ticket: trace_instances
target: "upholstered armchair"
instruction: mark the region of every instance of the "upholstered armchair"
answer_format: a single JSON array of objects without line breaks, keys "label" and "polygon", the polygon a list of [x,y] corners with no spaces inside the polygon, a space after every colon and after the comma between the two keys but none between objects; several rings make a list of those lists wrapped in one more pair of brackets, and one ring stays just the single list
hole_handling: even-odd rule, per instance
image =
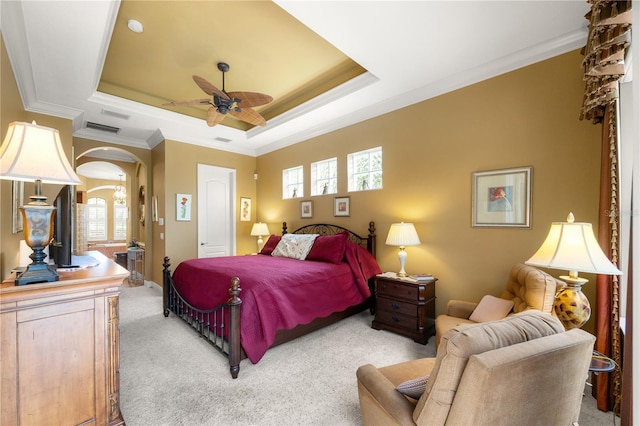
[{"label": "upholstered armchair", "polygon": [[[362,366],[356,372],[361,415],[364,425],[556,425],[570,425],[578,421],[584,388],[588,373],[595,337],[579,328],[566,331],[558,319],[549,314],[533,310],[510,316],[497,321],[454,327],[443,336],[436,358],[419,359],[381,368],[377,368],[370,364]],[[411,397],[397,390],[406,388],[406,383],[414,383],[410,388],[416,393],[415,382],[423,382],[422,389]]]},{"label": "upholstered armchair", "polygon": [[[517,264],[510,271],[505,289],[499,299],[513,302],[508,314],[520,313],[526,310],[537,310],[554,315],[553,306],[555,295],[565,284],[565,283],[534,267],[522,264]],[[438,351],[441,337],[451,328],[458,325],[477,323],[472,316],[479,303],[453,299],[447,303],[447,313],[439,315],[436,319],[436,337],[435,346]],[[498,310],[494,301],[493,306],[489,305],[488,309]],[[483,299],[483,303],[488,301]],[[477,315],[479,320],[481,315]]]}]

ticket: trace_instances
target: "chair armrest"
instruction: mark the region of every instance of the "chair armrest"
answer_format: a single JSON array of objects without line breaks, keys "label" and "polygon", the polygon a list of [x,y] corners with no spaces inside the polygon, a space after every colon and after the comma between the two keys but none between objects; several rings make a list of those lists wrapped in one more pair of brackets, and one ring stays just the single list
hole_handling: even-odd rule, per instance
[{"label": "chair armrest", "polygon": [[447,315],[459,318],[468,319],[476,307],[478,303],[452,299],[447,304]]},{"label": "chair armrest", "polygon": [[367,364],[358,368],[356,374],[358,382],[358,390],[363,423],[365,425],[383,425],[392,423],[402,425],[415,425],[412,417],[415,407],[408,399],[395,389],[393,383],[371,364]]}]

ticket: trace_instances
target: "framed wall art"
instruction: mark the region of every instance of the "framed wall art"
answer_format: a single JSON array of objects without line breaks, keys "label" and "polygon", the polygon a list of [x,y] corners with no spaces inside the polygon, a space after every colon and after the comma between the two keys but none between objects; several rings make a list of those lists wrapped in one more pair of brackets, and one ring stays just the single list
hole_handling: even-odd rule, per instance
[{"label": "framed wall art", "polygon": [[176,209],[177,216],[176,221],[191,221],[191,206],[192,198],[191,194],[182,194],[178,193],[176,197]]},{"label": "framed wall art", "polygon": [[311,201],[301,201],[300,204],[300,217],[303,218],[312,218],[313,216],[313,202]]},{"label": "framed wall art", "polygon": [[250,221],[251,219],[251,199],[246,197],[241,197],[240,200],[240,221]]},{"label": "framed wall art", "polygon": [[158,197],[157,195],[153,195],[152,198],[152,221],[154,222],[158,222]]},{"label": "framed wall art", "polygon": [[23,205],[24,201],[24,181],[16,181],[14,180],[12,184],[12,232],[15,234],[23,231],[23,218],[19,207]]},{"label": "framed wall art", "polygon": [[341,216],[347,217],[350,216],[350,199],[347,195],[347,197],[334,197],[334,216],[338,217]]},{"label": "framed wall art", "polygon": [[531,228],[531,183],[532,167],[521,167],[516,168],[477,172],[473,172],[472,183],[472,227],[498,227]]}]

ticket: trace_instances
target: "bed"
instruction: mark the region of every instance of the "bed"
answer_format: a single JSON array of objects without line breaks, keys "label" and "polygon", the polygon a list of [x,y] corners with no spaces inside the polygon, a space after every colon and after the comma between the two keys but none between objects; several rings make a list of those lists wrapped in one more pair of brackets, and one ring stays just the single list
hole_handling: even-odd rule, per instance
[{"label": "bed", "polygon": [[284,221],[281,236],[271,235],[259,254],[255,255],[192,259],[181,262],[172,274],[170,260],[165,256],[163,274],[163,301],[165,318],[172,313],[188,323],[204,338],[228,358],[231,376],[237,379],[241,360],[247,357],[255,365],[269,348],[284,343],[334,323],[366,309],[373,313],[375,304],[373,300],[373,276],[381,271],[375,259],[375,223],[369,222],[368,237],[363,237],[341,226],[325,224],[307,225],[289,233]]}]

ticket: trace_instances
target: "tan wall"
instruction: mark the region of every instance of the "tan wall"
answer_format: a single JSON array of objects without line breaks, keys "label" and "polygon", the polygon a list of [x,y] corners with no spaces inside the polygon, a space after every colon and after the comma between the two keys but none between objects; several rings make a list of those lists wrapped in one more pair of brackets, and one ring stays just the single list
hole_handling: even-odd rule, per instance
[{"label": "tan wall", "polygon": [[[156,195],[158,199],[158,218],[165,219],[167,215],[165,205],[165,177],[166,173],[165,158],[165,148],[166,142],[163,141],[152,150],[152,186],[155,192],[151,195]],[[157,222],[152,222],[152,256],[151,271],[147,270],[147,276],[156,283],[162,285],[162,275],[163,261],[166,254],[166,247],[165,226]]]},{"label": "tan wall", "polygon": [[[173,266],[197,254],[197,199],[196,164],[201,163],[237,169],[237,210],[240,196],[252,198],[252,222],[237,221],[237,254],[254,252],[255,238],[248,235],[255,220],[267,221],[272,232],[277,234],[284,219],[292,230],[306,223],[325,222],[341,224],[365,235],[370,219],[376,222],[378,238],[378,260],[384,270],[398,269],[397,249],[383,245],[390,224],[401,220],[415,222],[423,244],[408,248],[407,271],[412,272],[431,272],[439,277],[437,312],[442,313],[451,297],[477,301],[483,294],[499,294],[511,265],[529,258],[542,242],[552,221],[564,220],[570,210],[578,220],[597,224],[600,138],[600,127],[577,119],[582,96],[581,55],[575,51],[308,141],[255,158],[171,141],[162,142],[152,151],[130,148],[149,168],[153,180],[147,183],[147,216],[150,217],[152,195],[158,195],[159,217],[165,218],[165,227],[155,222],[146,232],[154,247],[148,258],[146,278],[161,284],[162,258],[170,255]],[[533,166],[533,205],[531,229],[480,229],[471,227],[471,172],[518,166]],[[299,219],[299,200],[281,200],[281,173],[284,168],[304,164],[306,182],[305,193],[309,193],[309,163],[337,155],[339,164],[339,196],[351,196],[351,217],[333,218],[333,196],[304,197],[314,201],[314,219]],[[38,124],[58,128],[67,154],[71,159],[71,121],[23,111],[15,81],[2,45],[2,98],[0,113],[2,138],[10,121],[38,120]],[[346,155],[351,152],[382,145],[384,156],[384,190],[346,193]],[[2,275],[6,276],[17,260],[19,236],[11,233],[11,183],[1,180],[0,237]],[[192,193],[194,209],[191,222],[176,222],[175,217],[175,193]],[[76,155],[97,141],[73,140]],[[584,289],[590,300],[595,301],[594,277],[587,275],[591,282]],[[45,193],[52,199],[60,188],[45,184]],[[253,179],[253,170],[258,170],[258,182]],[[26,186],[27,196],[34,190]],[[557,276],[562,271],[548,271]]]},{"label": "tan wall", "polygon": [[[35,120],[38,125],[54,128],[59,131],[62,146],[71,164],[72,138],[72,121],[61,118],[29,112],[24,110],[15,79],[2,37],[0,37],[0,66],[2,70],[0,84],[1,101],[0,106],[0,137],[4,140],[9,124],[14,121],[29,122]],[[22,233],[12,234],[12,181],[0,179],[0,272],[3,278],[8,276],[12,268],[18,266],[19,250],[19,241],[24,238]],[[48,196],[48,202],[52,202],[63,185],[46,184],[42,186],[43,195]],[[29,196],[34,194],[36,186],[28,181],[25,185],[25,202],[29,202]]]},{"label": "tan wall", "polygon": [[[578,120],[583,88],[580,65],[582,56],[575,51],[329,134],[261,156],[257,159],[258,181],[258,215],[276,229],[279,222],[287,220],[292,230],[306,223],[338,223],[366,235],[368,221],[375,220],[378,239],[378,259],[383,270],[398,270],[397,248],[384,245],[391,222],[414,222],[422,242],[420,246],[408,248],[407,272],[431,272],[439,278],[437,289],[437,313],[444,313],[448,299],[456,298],[477,301],[485,294],[501,294],[510,267],[529,258],[542,243],[552,221],[563,221],[571,210],[578,220],[597,224],[600,140],[601,127]],[[532,229],[483,229],[471,227],[471,185],[473,172],[514,167],[533,166]],[[305,194],[309,194],[310,163],[337,155],[339,173],[338,196],[350,196],[351,217],[333,218],[333,195],[290,200],[281,200],[281,174],[283,169],[303,164],[305,174]],[[348,153],[382,145],[383,152],[384,190],[348,193],[346,183],[346,157]],[[314,215],[313,219],[299,219],[299,202],[312,199]],[[595,301],[594,276],[584,289],[590,300]],[[567,271],[547,271],[557,276]]]},{"label": "tan wall", "polygon": [[[164,255],[169,256],[174,267],[182,260],[197,257],[198,242],[197,237],[197,163],[229,168],[236,170],[236,210],[239,211],[239,197],[248,197],[252,199],[252,222],[240,222],[236,216],[236,254],[255,252],[255,238],[249,235],[254,219],[261,219],[256,217],[256,182],[253,177],[256,161],[254,157],[221,151],[203,147],[166,140],[154,150],[154,159],[161,157],[160,151],[164,149],[164,178],[154,177],[164,180],[164,191],[159,194],[159,202],[162,206],[160,210],[165,220],[164,229],[157,232],[165,232]],[[176,193],[192,194],[192,204],[191,221],[176,221]],[[162,269],[162,265],[155,264],[162,258],[156,255],[153,266],[154,274]],[[154,282],[161,283],[161,277],[153,276],[159,278]],[[156,164],[154,175],[158,169]]]}]

